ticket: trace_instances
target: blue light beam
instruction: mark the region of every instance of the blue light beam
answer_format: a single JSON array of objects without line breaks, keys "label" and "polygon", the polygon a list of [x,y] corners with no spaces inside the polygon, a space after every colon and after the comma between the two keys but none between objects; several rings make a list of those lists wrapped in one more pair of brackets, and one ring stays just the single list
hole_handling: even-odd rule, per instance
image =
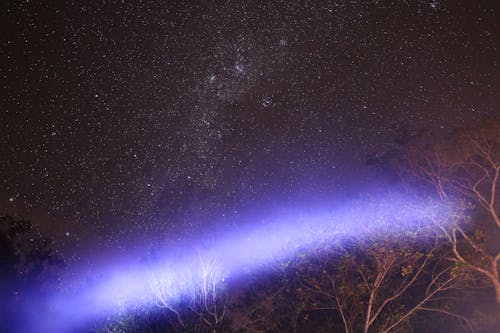
[{"label": "blue light beam", "polygon": [[418,200],[397,195],[387,197],[356,202],[342,208],[325,210],[311,214],[302,213],[297,209],[270,221],[263,221],[230,230],[219,230],[213,240],[197,239],[176,250],[173,256],[167,250],[156,264],[123,264],[110,267],[104,273],[107,278],[93,287],[89,287],[79,296],[58,295],[49,300],[50,320],[39,320],[36,324],[37,332],[67,332],[96,318],[111,315],[119,309],[124,310],[140,306],[147,307],[156,306],[173,310],[176,304],[191,297],[206,280],[208,276],[217,283],[226,279],[247,274],[258,269],[264,269],[280,260],[292,258],[298,250],[342,240],[352,236],[374,238],[391,233],[418,231],[420,235],[426,235],[425,231],[432,233],[437,230],[435,223],[444,221],[450,216],[449,209],[430,201]]}]

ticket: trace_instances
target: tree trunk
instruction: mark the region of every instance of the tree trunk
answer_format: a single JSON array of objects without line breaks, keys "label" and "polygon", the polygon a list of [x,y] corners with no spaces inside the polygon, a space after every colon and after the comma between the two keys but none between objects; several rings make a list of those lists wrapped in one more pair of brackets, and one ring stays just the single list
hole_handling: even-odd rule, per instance
[{"label": "tree trunk", "polygon": [[373,289],[370,294],[369,300],[368,303],[367,313],[366,315],[365,322],[363,330],[363,333],[368,333],[369,328],[370,324],[371,316],[372,309],[375,296],[375,289]]},{"label": "tree trunk", "polygon": [[500,305],[500,283],[497,287],[497,285],[495,286],[496,298],[498,304]]},{"label": "tree trunk", "polygon": [[500,281],[498,280],[494,280],[492,281],[495,289],[496,300],[498,305],[500,305]]}]

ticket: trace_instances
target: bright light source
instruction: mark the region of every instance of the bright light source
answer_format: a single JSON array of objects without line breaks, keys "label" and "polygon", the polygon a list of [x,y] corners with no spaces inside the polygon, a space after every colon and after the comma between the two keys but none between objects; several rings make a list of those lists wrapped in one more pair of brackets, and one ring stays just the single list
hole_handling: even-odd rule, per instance
[{"label": "bright light source", "polygon": [[[441,221],[450,214],[445,214],[444,208],[429,202],[413,200],[399,196],[392,196],[375,200],[354,202],[339,209],[326,209],[322,212],[310,213],[301,213],[299,209],[290,210],[287,214],[274,219],[240,227],[234,230],[221,230],[213,240],[194,240],[173,254],[166,250],[164,256],[154,264],[129,264],[112,267],[103,275],[108,277],[94,286],[88,288],[79,296],[67,297],[61,294],[51,300],[50,306],[53,311],[50,321],[39,327],[47,327],[47,331],[64,331],[76,323],[82,323],[94,317],[113,313],[117,309],[125,309],[139,305],[169,308],[181,301],[192,296],[194,290],[204,284],[209,276],[211,280],[218,281],[247,273],[258,268],[263,268],[276,260],[290,258],[299,250],[325,242],[341,240],[354,235],[361,237],[371,237],[375,238],[388,233],[407,230],[433,230],[436,220]],[[198,246],[203,242],[204,246]]]}]

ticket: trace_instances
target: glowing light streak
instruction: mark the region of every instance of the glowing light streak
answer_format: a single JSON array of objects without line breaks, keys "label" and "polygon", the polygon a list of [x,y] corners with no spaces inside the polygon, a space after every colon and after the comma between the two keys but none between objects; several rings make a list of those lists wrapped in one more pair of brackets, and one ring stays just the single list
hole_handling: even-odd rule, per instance
[{"label": "glowing light streak", "polygon": [[208,283],[217,283],[225,279],[248,273],[258,268],[263,268],[277,260],[291,258],[298,250],[324,243],[339,241],[353,235],[360,237],[377,237],[392,232],[428,229],[433,230],[436,219],[441,221],[449,215],[445,208],[426,202],[393,196],[367,202],[359,202],[348,207],[309,214],[300,213],[298,208],[277,219],[240,227],[234,230],[221,231],[210,245],[202,247],[197,245],[201,240],[193,240],[194,244],[186,244],[181,255],[171,255],[167,252],[156,264],[119,265],[110,269],[107,273],[108,278],[94,286],[86,289],[82,295],[69,297],[59,295],[50,300],[51,317],[58,320],[41,321],[37,323],[39,332],[45,331],[49,332],[70,330],[75,323],[83,323],[92,318],[112,313],[117,309],[125,309],[139,305],[166,308],[176,313],[175,304],[184,300],[194,299],[197,288],[209,288]]}]

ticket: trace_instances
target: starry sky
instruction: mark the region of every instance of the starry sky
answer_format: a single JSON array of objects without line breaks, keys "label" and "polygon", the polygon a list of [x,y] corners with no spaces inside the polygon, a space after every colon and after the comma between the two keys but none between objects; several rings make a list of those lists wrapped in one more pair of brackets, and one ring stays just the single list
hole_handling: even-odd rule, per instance
[{"label": "starry sky", "polygon": [[211,221],[235,220],[244,212],[278,202],[294,203],[345,192],[372,182],[364,162],[369,154],[383,150],[399,127],[445,133],[455,127],[479,122],[498,112],[498,7],[495,1],[210,1],[26,1],[1,1],[0,68],[0,209],[20,215],[57,221],[57,228],[76,245],[83,233],[98,235],[104,247],[118,246],[129,236],[169,234],[183,230],[195,230]]}]

